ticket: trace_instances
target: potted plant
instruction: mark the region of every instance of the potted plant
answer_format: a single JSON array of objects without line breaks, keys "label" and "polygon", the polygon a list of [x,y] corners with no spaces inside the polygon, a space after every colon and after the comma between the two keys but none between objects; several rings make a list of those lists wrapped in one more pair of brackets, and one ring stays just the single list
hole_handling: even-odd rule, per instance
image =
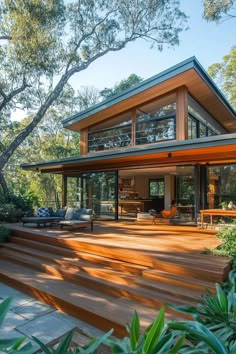
[{"label": "potted plant", "polygon": [[219,204],[223,210],[226,210],[228,205],[227,202],[222,202]]}]

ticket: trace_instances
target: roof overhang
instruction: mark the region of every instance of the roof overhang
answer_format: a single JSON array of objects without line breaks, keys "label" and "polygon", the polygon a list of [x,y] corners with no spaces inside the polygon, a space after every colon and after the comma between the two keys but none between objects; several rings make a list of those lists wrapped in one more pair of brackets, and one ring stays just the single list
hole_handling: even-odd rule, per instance
[{"label": "roof overhang", "polygon": [[186,86],[190,95],[196,100],[229,132],[236,132],[236,113],[213,81],[194,56],[188,59],[135,86],[112,98],[102,102],[86,110],[64,120],[63,123],[64,127],[72,130],[79,131],[82,129],[95,124],[116,115],[141,105],[160,96],[172,91],[181,86]]},{"label": "roof overhang", "polygon": [[93,171],[116,170],[127,168],[137,168],[137,166],[159,166],[199,164],[219,164],[236,163],[236,134],[222,135],[198,139],[183,141],[175,141],[167,143],[143,146],[118,151],[116,150],[103,153],[97,153],[51,161],[20,165],[23,169],[46,173],[69,174]]}]

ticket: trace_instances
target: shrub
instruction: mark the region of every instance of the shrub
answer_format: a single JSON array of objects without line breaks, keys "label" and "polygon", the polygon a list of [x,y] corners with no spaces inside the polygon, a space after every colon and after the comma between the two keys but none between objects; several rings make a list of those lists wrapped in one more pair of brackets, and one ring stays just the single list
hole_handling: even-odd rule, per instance
[{"label": "shrub", "polygon": [[5,242],[7,242],[9,239],[10,233],[11,235],[11,230],[2,226],[0,226],[0,243]]},{"label": "shrub", "polygon": [[230,227],[225,227],[220,231],[215,236],[222,240],[223,243],[217,247],[217,251],[220,251],[222,255],[236,258],[236,228],[231,226],[232,227],[228,226]]},{"label": "shrub", "polygon": [[[236,350],[236,312],[235,271],[230,271],[228,287],[229,288],[223,289],[220,285],[216,284],[216,294],[211,293],[209,289],[207,294],[201,296],[201,302],[196,307],[192,306],[178,306],[168,305],[173,309],[185,314],[191,315],[195,321],[209,329],[230,351],[234,346]],[[182,329],[177,326],[173,326],[171,327],[177,329]],[[202,327],[198,330],[201,332],[203,327]],[[191,325],[191,327],[196,327],[196,325]],[[184,326],[188,326],[187,322]]]},{"label": "shrub", "polygon": [[0,220],[4,222],[18,222],[21,218],[23,216],[31,216],[33,213],[32,207],[34,202],[34,200],[32,196],[17,196],[13,194],[10,194],[6,197],[1,194],[0,195]]}]

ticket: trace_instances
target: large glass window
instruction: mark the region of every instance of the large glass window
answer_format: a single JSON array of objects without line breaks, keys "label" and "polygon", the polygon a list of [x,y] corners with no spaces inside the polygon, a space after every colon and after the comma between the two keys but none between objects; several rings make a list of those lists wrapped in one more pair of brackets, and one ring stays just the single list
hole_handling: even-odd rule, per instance
[{"label": "large glass window", "polygon": [[137,110],[136,131],[136,145],[149,144],[159,142],[166,140],[174,140],[176,137],[176,130],[175,126],[176,122],[175,117],[176,113],[175,94],[171,95],[144,105]]},{"label": "large glass window", "polygon": [[194,167],[192,166],[177,166],[176,169],[176,195],[177,203],[184,204],[182,205],[189,204],[194,204],[195,193],[194,176]]},{"label": "large glass window", "polygon": [[82,199],[81,192],[81,181],[79,176],[72,176],[67,178],[67,195],[66,206],[69,207],[74,207],[79,208],[82,206],[82,202],[81,197]]},{"label": "large glass window", "polygon": [[152,197],[163,197],[164,195],[164,190],[165,186],[164,182],[164,178],[162,177],[163,178],[154,179],[150,179],[149,182],[149,196]]},{"label": "large glass window", "polygon": [[188,109],[189,116],[188,123],[188,139],[192,139],[210,136],[217,135],[224,133],[223,129],[217,121],[207,112],[190,96],[188,98],[189,102]]},{"label": "large glass window", "polygon": [[193,139],[197,138],[197,120],[190,116],[189,115],[188,122],[188,137],[189,139]]},{"label": "large glass window", "polygon": [[233,204],[236,204],[236,165],[226,165],[224,166],[216,166],[208,168],[208,191],[207,196],[209,209],[221,208],[223,202],[227,204],[231,201],[233,201]]},{"label": "large glass window", "polygon": [[111,149],[115,148],[126,147],[131,145],[131,113],[127,113],[123,115],[112,119],[111,119],[91,128],[88,135],[88,151],[93,152]]},{"label": "large glass window", "polygon": [[116,206],[115,199],[116,173],[113,170],[108,172],[103,172],[85,173],[81,175],[82,180],[83,204],[84,207],[93,209],[96,217],[105,218],[115,218],[115,210]]}]

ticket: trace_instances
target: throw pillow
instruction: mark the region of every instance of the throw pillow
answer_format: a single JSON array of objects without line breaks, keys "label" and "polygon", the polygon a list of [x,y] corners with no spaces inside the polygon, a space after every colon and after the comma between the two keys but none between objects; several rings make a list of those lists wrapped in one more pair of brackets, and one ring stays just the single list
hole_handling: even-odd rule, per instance
[{"label": "throw pillow", "polygon": [[37,212],[37,216],[40,217],[49,217],[50,215],[49,208],[47,208],[41,207],[43,208],[38,208]]}]

